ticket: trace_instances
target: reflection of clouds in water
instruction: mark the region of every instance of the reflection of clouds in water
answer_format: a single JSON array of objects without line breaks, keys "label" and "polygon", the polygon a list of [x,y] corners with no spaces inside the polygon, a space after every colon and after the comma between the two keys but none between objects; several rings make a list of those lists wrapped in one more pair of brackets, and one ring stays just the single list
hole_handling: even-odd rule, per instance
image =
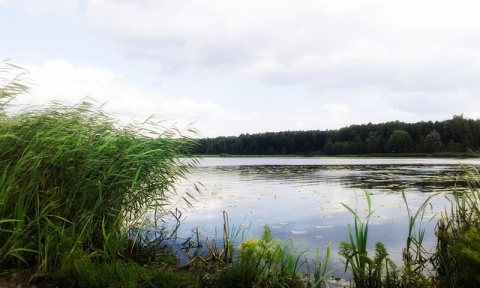
[{"label": "reflection of clouds in water", "polygon": [[333,226],[317,226],[314,228],[320,229],[324,229],[333,228]]},{"label": "reflection of clouds in water", "polygon": [[291,233],[295,235],[303,234],[307,234],[307,231],[305,230],[300,230],[302,231],[298,230],[292,230]]}]

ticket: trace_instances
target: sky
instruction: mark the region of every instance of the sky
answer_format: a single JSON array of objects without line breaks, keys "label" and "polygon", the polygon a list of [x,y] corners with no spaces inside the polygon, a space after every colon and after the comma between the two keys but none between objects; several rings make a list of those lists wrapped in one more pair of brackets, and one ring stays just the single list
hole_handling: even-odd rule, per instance
[{"label": "sky", "polygon": [[319,130],[336,129],[354,124],[379,123],[398,120],[411,123],[421,121],[441,121],[462,114],[467,118],[480,119],[480,1],[411,0],[298,0],[294,1],[278,0],[46,0],[0,0],[0,59],[27,68],[31,91],[19,101],[31,105],[41,105],[54,100],[69,104],[77,103],[89,96],[104,105],[103,109],[121,121],[141,120],[153,116],[181,129],[191,126],[199,131],[197,137],[237,136],[243,133],[255,133],[300,130]]}]

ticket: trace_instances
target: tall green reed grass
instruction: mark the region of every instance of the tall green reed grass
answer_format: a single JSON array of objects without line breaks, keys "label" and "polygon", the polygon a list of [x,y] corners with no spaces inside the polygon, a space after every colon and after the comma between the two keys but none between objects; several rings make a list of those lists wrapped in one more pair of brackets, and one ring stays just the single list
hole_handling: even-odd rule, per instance
[{"label": "tall green reed grass", "polygon": [[437,237],[438,241],[435,262],[437,272],[437,276],[436,280],[439,287],[480,287],[480,278],[479,274],[480,268],[480,174],[477,168],[468,166],[463,166],[463,170],[468,184],[465,191],[455,190],[452,198],[448,198],[451,202],[450,209],[444,211],[437,227]]},{"label": "tall green reed grass", "polygon": [[320,261],[319,252],[317,248],[316,254],[315,263],[314,261],[315,267],[313,277],[313,282],[311,286],[315,288],[321,288],[326,286],[326,281],[329,276],[330,276],[331,272],[327,271],[330,259],[331,248],[331,244],[330,243],[327,247],[325,256],[322,263],[321,259]]},{"label": "tall green reed grass", "polygon": [[430,287],[430,282],[426,275],[429,274],[427,267],[431,262],[433,254],[426,251],[423,245],[426,229],[420,225],[424,220],[425,211],[431,199],[438,194],[430,195],[420,206],[416,212],[412,211],[408,203],[405,193],[401,193],[406,206],[408,217],[408,233],[406,236],[406,247],[403,254],[404,260],[404,266],[399,269],[390,258],[386,248],[383,243],[377,242],[375,246],[375,252],[373,257],[369,257],[367,249],[369,225],[370,218],[373,214],[371,198],[368,191],[364,191],[364,195],[367,203],[366,216],[362,219],[359,214],[358,208],[352,208],[346,204],[342,204],[354,217],[354,230],[348,224],[349,242],[342,242],[340,246],[340,250],[339,254],[345,259],[345,270],[350,269],[356,287]]},{"label": "tall green reed grass", "polygon": [[[171,197],[176,193],[174,184],[179,180],[197,163],[195,159],[185,164],[178,160],[183,157],[190,157],[190,151],[195,143],[191,136],[195,135],[195,130],[188,128],[183,132],[176,128],[164,128],[162,123],[151,118],[142,123],[133,122],[124,126],[107,114],[92,99],[86,98],[83,102],[70,106],[55,102],[43,107],[31,107],[15,113],[7,113],[17,97],[29,90],[19,75],[9,79],[6,75],[18,67],[6,64],[0,70],[2,85],[0,91],[0,267],[29,267],[44,271],[53,271],[70,261],[71,256],[80,250],[94,257],[102,257],[111,261],[122,255],[129,237],[129,229],[147,225],[147,212],[154,210],[167,212]],[[194,195],[188,193],[182,196],[187,202],[193,199]]]},{"label": "tall green reed grass", "polygon": [[370,218],[374,212],[371,207],[371,199],[370,194],[366,191],[363,192],[367,203],[367,214],[363,220],[360,217],[356,208],[352,208],[344,203],[341,204],[354,216],[354,230],[349,223],[348,228],[349,242],[342,242],[340,248],[340,255],[346,259],[346,269],[350,267],[355,283],[358,287],[365,287],[368,280],[368,270],[370,269],[367,249],[369,224]]}]

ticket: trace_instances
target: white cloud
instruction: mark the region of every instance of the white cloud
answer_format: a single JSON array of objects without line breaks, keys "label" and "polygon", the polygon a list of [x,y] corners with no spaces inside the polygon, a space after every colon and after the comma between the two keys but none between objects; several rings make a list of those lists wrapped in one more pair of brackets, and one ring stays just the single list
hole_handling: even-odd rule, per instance
[{"label": "white cloud", "polygon": [[133,119],[142,120],[154,115],[158,118],[166,120],[171,124],[175,124],[180,128],[185,127],[191,124],[200,131],[203,136],[228,134],[229,128],[234,127],[239,128],[250,120],[248,115],[244,115],[234,111],[229,111],[212,101],[201,102],[145,90],[124,82],[121,76],[111,71],[86,67],[76,67],[64,60],[47,61],[43,66],[25,66],[29,72],[29,77],[34,84],[31,88],[30,94],[20,98],[23,103],[32,106],[44,105],[51,101],[60,101],[66,104],[74,104],[80,102],[88,96],[97,101],[99,105],[104,104],[104,109],[122,121],[127,122]]},{"label": "white cloud", "polygon": [[[480,28],[480,22],[477,16],[480,8],[465,0],[456,5],[444,0],[434,4],[425,1],[416,3],[404,2],[367,1],[360,4],[353,1],[272,1],[189,1],[183,0],[168,2],[151,1],[135,2],[122,2],[110,0],[95,0],[88,7],[91,31],[114,42],[125,55],[155,63],[165,72],[176,72],[188,69],[217,73],[240,71],[269,85],[304,85],[318,92],[327,88],[352,87],[388,86],[395,91],[417,88],[420,84],[426,89],[438,89],[458,85],[458,78],[466,77],[464,81],[472,81],[479,69],[480,56],[476,53],[480,38],[475,32]],[[448,73],[458,75],[451,78]]]},{"label": "white cloud", "polygon": [[334,31],[348,33],[348,26],[341,22],[345,19],[330,19],[322,11],[324,4],[319,5],[314,1],[235,1],[222,2],[216,1],[182,1],[168,2],[148,1],[141,4],[101,0],[92,2],[89,6],[90,29],[97,34],[110,39],[123,46],[125,53],[133,53],[140,57],[158,61],[166,67],[175,67],[179,69],[192,68],[199,69],[208,64],[212,66],[227,64],[242,67],[264,61],[264,57],[271,52],[281,63],[295,60],[299,54],[311,51],[324,51],[323,47],[330,49],[333,44],[326,41],[343,42],[333,37]]},{"label": "white cloud", "polygon": [[[43,17],[32,17],[26,13],[17,13],[23,24],[34,18],[35,25],[25,25],[24,37],[17,38],[21,33],[6,34],[4,51],[26,51],[37,65],[29,65],[43,84],[35,88],[34,101],[58,98],[78,101],[88,94],[102,102],[108,102],[107,107],[122,117],[156,114],[174,121],[193,122],[206,136],[300,129],[333,129],[352,124],[398,120],[408,121],[444,119],[463,112],[466,117],[480,117],[476,109],[480,92],[476,77],[480,72],[480,17],[480,6],[470,1],[391,1],[371,0],[365,1],[287,0],[230,0],[125,1],[121,0],[49,1],[43,6],[31,1],[0,1],[6,12],[31,9]],[[51,28],[63,24],[61,34],[50,35]],[[71,19],[55,17],[61,13],[77,13]],[[32,48],[25,44],[25,37],[32,39]],[[68,61],[51,61],[51,55]]]},{"label": "white cloud", "polygon": [[476,107],[480,107],[480,100],[477,95],[475,95],[468,91],[457,90],[459,91],[456,91],[428,93],[422,92],[396,93],[390,94],[387,99],[387,103],[398,110],[407,112],[418,115],[429,115],[429,117],[436,116],[435,118],[440,120],[451,117],[454,114],[460,114],[465,113],[470,115],[475,118],[480,116],[480,112],[476,112]]},{"label": "white cloud", "polygon": [[322,109],[326,110],[331,113],[334,114],[348,114],[349,110],[347,106],[342,104],[329,104],[327,105],[322,105],[321,108]]},{"label": "white cloud", "polygon": [[80,7],[80,0],[44,0],[40,1],[36,0],[18,0],[14,1],[6,0],[0,0],[0,5],[8,6],[13,7],[20,8],[24,10],[33,15],[38,15],[46,13],[52,13],[61,16],[61,15],[66,16],[65,13],[70,15],[77,11]]}]

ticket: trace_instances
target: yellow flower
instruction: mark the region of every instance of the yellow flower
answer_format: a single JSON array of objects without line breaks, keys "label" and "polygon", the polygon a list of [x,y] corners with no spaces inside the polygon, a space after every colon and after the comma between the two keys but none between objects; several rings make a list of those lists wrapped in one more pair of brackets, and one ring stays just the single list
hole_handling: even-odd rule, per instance
[{"label": "yellow flower", "polygon": [[251,249],[255,249],[260,245],[260,241],[256,240],[252,238],[246,240],[241,243],[241,248],[242,250]]}]

